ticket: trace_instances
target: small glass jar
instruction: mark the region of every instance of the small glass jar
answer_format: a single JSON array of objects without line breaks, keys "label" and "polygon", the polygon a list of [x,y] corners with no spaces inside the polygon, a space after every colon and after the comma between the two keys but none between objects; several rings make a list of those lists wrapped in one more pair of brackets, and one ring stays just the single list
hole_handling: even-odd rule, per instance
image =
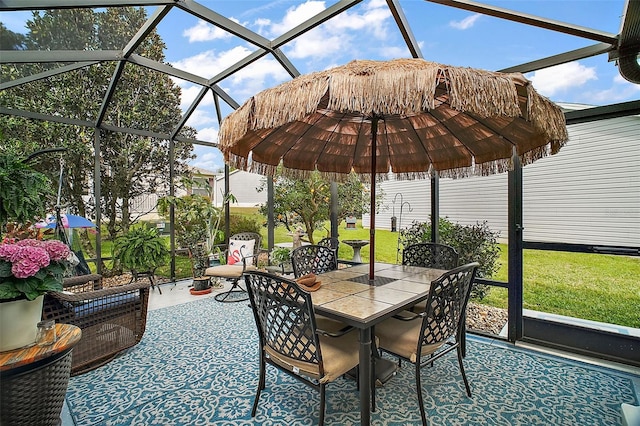
[{"label": "small glass jar", "polygon": [[38,326],[37,333],[36,344],[39,346],[48,346],[52,345],[57,341],[57,337],[55,324],[55,320],[43,320],[38,323],[37,328]]}]

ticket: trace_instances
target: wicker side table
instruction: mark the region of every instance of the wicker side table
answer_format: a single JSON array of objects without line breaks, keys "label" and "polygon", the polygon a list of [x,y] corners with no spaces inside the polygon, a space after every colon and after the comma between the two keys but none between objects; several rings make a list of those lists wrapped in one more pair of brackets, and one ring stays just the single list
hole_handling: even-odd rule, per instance
[{"label": "wicker side table", "polygon": [[0,425],[24,426],[31,425],[59,425],[61,421],[60,416],[70,375],[72,350],[81,338],[81,330],[76,326],[65,324],[56,324],[57,342],[50,346],[31,346],[10,351],[0,352]]}]

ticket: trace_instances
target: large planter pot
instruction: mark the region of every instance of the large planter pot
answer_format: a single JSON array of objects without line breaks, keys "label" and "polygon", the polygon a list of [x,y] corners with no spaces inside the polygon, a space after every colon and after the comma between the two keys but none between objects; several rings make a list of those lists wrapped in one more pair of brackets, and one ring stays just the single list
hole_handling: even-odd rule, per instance
[{"label": "large planter pot", "polygon": [[193,289],[196,291],[201,291],[209,289],[211,285],[210,277],[199,277],[193,279]]},{"label": "large planter pot", "polygon": [[12,301],[0,302],[0,352],[7,351],[27,346],[33,345],[36,341],[37,327],[38,322],[41,320],[44,296],[40,296],[32,301],[25,299],[16,300]]}]

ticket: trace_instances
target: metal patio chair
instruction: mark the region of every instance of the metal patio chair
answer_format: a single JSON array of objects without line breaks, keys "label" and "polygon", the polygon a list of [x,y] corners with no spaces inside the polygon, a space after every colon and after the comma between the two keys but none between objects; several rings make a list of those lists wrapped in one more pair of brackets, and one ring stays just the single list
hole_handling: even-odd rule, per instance
[{"label": "metal patio chair", "polygon": [[317,245],[305,245],[294,249],[291,253],[291,258],[294,275],[297,278],[310,273],[319,274],[338,269],[337,252],[336,250],[327,246]]},{"label": "metal patio chair", "polygon": [[479,263],[470,263],[447,272],[432,282],[427,300],[426,309],[420,313],[404,312],[377,325],[375,331],[381,350],[396,356],[415,365],[415,382],[423,426],[427,424],[420,377],[421,368],[432,363],[451,351],[456,350],[460,370],[468,396],[471,397],[471,391],[463,365],[463,355],[464,315],[470,295],[471,288]]},{"label": "metal patio chair", "polygon": [[228,260],[227,264],[210,267],[205,270],[204,276],[223,278],[232,282],[231,288],[227,291],[215,295],[214,299],[220,302],[237,302],[246,301],[248,298],[246,291],[239,285],[239,281],[245,272],[257,269],[257,261],[260,251],[262,238],[260,234],[252,232],[245,232],[232,235],[229,239],[229,243],[227,248],[224,253],[225,258],[236,260],[232,265]]},{"label": "metal patio chair", "polygon": [[255,271],[245,273],[245,281],[259,336],[260,352],[260,364],[259,381],[251,415],[255,416],[261,392],[265,387],[265,377],[266,363],[271,365],[320,392],[320,398],[318,402],[320,407],[319,425],[324,425],[325,407],[325,386],[359,364],[359,350],[358,333],[352,332],[354,328],[346,326],[337,332],[331,332],[318,328],[310,293],[303,290],[292,280],[266,273]]},{"label": "metal patio chair", "polygon": [[458,266],[458,262],[459,256],[456,250],[452,247],[447,245],[434,243],[417,243],[404,248],[402,254],[402,265],[417,266],[449,270]]},{"label": "metal patio chair", "polygon": [[322,239],[316,244],[328,247],[333,249],[337,252],[339,248],[340,243],[338,239],[333,237],[326,237]]}]

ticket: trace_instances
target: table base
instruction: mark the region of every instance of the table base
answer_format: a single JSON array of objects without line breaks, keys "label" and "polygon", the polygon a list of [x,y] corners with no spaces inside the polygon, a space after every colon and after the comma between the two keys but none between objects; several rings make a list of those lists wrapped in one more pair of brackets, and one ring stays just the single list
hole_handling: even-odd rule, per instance
[{"label": "table base", "polygon": [[[377,357],[375,363],[375,367],[376,387],[381,387],[393,377],[396,373],[398,369],[398,365],[392,361],[382,358]],[[347,377],[351,379],[356,380],[357,374],[357,367],[346,373]]]},{"label": "table base", "polygon": [[60,415],[63,405],[70,374],[72,355],[70,350],[61,357],[54,357],[42,365],[33,369],[25,368],[16,374],[11,371],[2,373],[0,392],[0,424],[16,426],[30,426],[34,425],[55,426],[61,423]]}]

